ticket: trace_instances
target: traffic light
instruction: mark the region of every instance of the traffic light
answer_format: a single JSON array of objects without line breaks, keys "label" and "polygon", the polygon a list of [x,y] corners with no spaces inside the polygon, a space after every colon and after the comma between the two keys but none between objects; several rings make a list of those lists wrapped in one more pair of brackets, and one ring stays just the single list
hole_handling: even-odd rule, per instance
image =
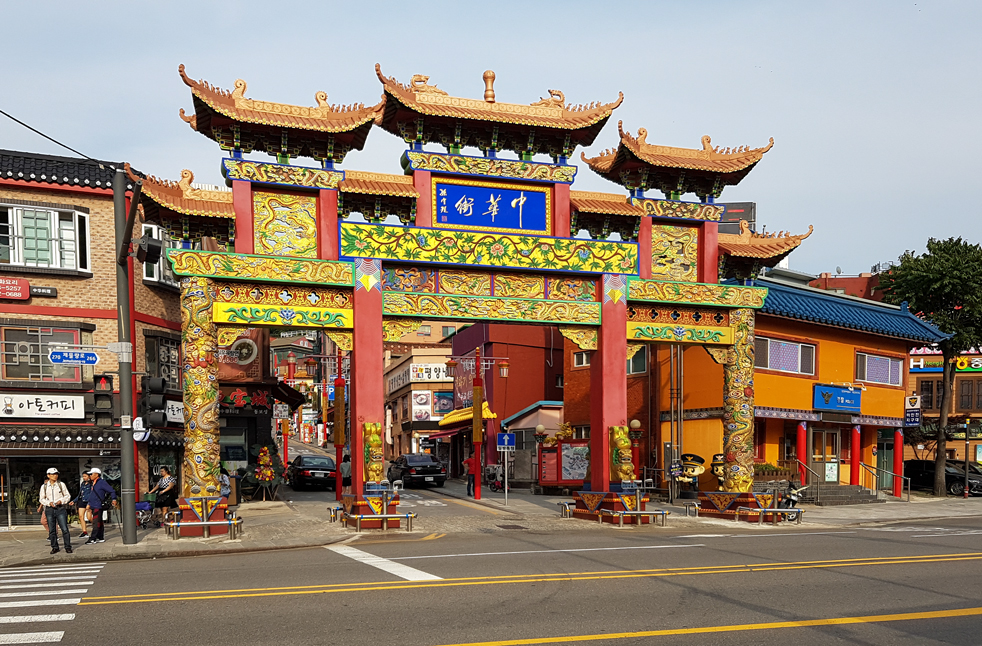
[{"label": "traffic light", "polygon": [[158,262],[162,254],[163,249],[161,241],[148,236],[144,236],[136,241],[136,257],[141,263],[148,264],[154,264]]},{"label": "traffic light", "polygon": [[94,405],[95,425],[98,427],[114,427],[115,406],[114,399],[114,379],[113,375],[101,374],[94,376]]},{"label": "traffic light", "polygon": [[167,380],[162,378],[143,377],[141,384],[142,396],[140,400],[140,414],[143,420],[144,429],[159,428],[166,426],[166,399],[164,394],[167,389]]}]

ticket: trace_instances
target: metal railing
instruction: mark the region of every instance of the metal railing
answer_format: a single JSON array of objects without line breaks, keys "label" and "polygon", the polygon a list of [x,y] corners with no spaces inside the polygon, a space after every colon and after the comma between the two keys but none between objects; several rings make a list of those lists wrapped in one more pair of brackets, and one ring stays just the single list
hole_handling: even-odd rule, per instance
[{"label": "metal railing", "polygon": [[[820,475],[799,459],[793,458],[792,459],[779,461],[779,465],[783,463],[789,464],[793,464],[793,468],[797,475],[800,475],[800,469],[803,469],[809,472],[814,478],[813,482],[807,483],[809,486],[814,485],[815,499],[816,504],[820,502],[821,485],[823,481]],[[804,478],[802,479],[801,486],[805,486]]]},{"label": "metal railing", "polygon": [[[910,492],[911,478],[906,476],[900,475],[888,470],[870,466],[864,463],[860,462],[860,466],[865,470],[861,474],[861,486],[869,489],[871,494],[880,490],[878,484],[880,474],[886,474],[895,478],[899,477],[906,482],[907,490],[907,502],[910,502]],[[867,473],[872,479],[872,483],[870,487],[865,487],[864,483]],[[902,485],[901,492],[904,489]],[[892,486],[889,488],[892,490]]]}]

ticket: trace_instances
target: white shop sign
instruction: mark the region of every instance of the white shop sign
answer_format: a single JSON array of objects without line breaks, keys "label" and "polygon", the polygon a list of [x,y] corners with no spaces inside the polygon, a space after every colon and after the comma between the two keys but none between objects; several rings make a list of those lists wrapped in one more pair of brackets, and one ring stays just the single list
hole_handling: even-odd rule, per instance
[{"label": "white shop sign", "polygon": [[389,378],[388,383],[388,392],[391,393],[410,383],[427,382],[452,382],[453,378],[446,376],[446,364],[438,363],[433,364],[411,364]]},{"label": "white shop sign", "polygon": [[184,409],[184,405],[182,401],[168,400],[166,403],[166,420],[173,423],[184,424],[185,422]]},{"label": "white shop sign", "polygon": [[75,395],[65,395],[49,393],[41,394],[30,394],[4,393],[0,396],[0,418],[44,418],[85,419],[84,397]]}]

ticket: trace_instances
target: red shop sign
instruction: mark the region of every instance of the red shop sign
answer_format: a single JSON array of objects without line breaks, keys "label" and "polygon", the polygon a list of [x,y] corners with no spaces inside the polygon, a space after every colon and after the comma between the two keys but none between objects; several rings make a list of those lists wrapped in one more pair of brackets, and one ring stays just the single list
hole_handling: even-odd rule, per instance
[{"label": "red shop sign", "polygon": [[22,300],[26,300],[30,298],[30,285],[28,280],[12,278],[0,277],[0,299]]}]

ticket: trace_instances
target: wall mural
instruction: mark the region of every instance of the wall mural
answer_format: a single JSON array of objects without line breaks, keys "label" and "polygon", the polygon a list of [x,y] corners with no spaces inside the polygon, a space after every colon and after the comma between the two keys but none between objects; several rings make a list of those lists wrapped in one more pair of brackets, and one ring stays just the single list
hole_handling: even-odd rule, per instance
[{"label": "wall mural", "polygon": [[388,316],[421,316],[437,318],[467,318],[503,321],[525,321],[543,323],[575,323],[593,325],[600,325],[600,303],[588,303],[553,301],[532,299],[516,299],[492,297],[432,295],[392,292],[383,292],[383,313]]},{"label": "wall mural", "polygon": [[698,257],[699,252],[698,229],[693,227],[652,224],[652,278],[688,282],[696,282],[698,278]]},{"label": "wall mural", "polygon": [[181,276],[200,276],[241,280],[259,280],[267,282],[352,286],[354,272],[353,263],[347,262],[265,256],[261,255],[181,250],[168,250],[167,255],[175,274]]},{"label": "wall mural", "polygon": [[269,255],[317,258],[317,199],[309,195],[292,195],[254,191],[253,196],[254,234],[254,247],[257,252]]},{"label": "wall mural", "polygon": [[353,258],[379,258],[387,260],[465,264],[481,266],[564,271],[603,272],[637,274],[638,248],[636,244],[630,243],[544,237],[389,226],[343,222],[341,226],[341,252],[343,256]]},{"label": "wall mural", "polygon": [[644,280],[632,277],[629,282],[628,295],[629,300],[671,303],[681,303],[691,305],[703,305],[762,308],[767,294],[767,288],[741,286]]}]

